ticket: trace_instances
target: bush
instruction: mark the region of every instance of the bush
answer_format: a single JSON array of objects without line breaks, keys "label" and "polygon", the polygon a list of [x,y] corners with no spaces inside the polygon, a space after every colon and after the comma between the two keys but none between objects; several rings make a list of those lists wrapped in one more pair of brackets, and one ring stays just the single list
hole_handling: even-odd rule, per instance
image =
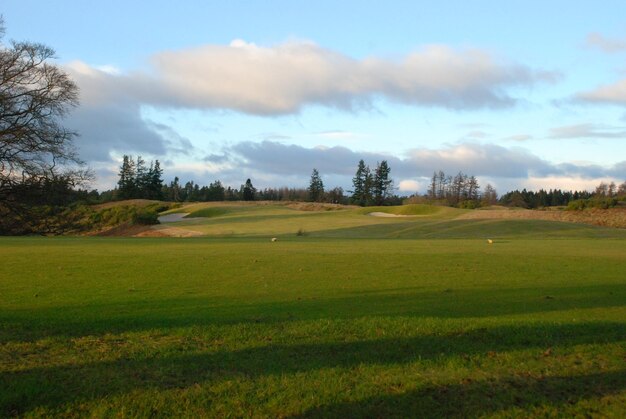
[{"label": "bush", "polygon": [[604,197],[599,198],[593,198],[580,200],[570,201],[567,206],[566,210],[583,210],[589,208],[608,209],[616,206],[618,202],[617,198]]},{"label": "bush", "polygon": [[133,213],[132,220],[132,224],[146,225],[150,225],[159,224],[158,218],[158,214],[155,210],[147,209],[141,209],[134,214]]},{"label": "bush", "polygon": [[475,209],[480,207],[480,202],[475,200],[464,200],[466,201],[462,201],[459,205],[459,208],[464,209]]}]

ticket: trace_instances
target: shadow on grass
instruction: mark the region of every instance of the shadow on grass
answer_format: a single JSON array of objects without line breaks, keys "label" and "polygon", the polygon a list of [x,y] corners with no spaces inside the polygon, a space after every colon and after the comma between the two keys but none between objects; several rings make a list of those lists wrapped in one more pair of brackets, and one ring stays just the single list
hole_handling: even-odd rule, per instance
[{"label": "shadow on grass", "polygon": [[[297,417],[379,417],[383,418],[400,417],[440,418],[445,417],[477,417],[515,408],[524,409],[524,414],[518,411],[516,416],[527,416],[531,414],[526,409],[546,407],[559,409],[566,405],[572,405],[586,399],[595,398],[618,393],[626,389],[626,370],[577,376],[527,377],[508,378],[495,381],[479,381],[443,386],[432,386],[400,394],[384,395],[352,402],[342,402],[312,409]],[[551,414],[544,411],[541,416]]]},{"label": "shadow on grass", "polygon": [[[248,380],[270,375],[278,376],[334,368],[353,368],[360,365],[401,365],[422,360],[444,360],[451,357],[460,357],[470,363],[474,357],[495,356],[516,350],[536,350],[536,355],[528,355],[540,359],[546,348],[551,347],[554,354],[576,345],[620,342],[626,334],[626,326],[619,323],[589,323],[573,325],[512,326],[473,330],[452,335],[423,335],[411,337],[348,342],[313,343],[292,345],[276,344],[233,351],[221,351],[210,353],[200,353],[180,347],[180,352],[175,348],[165,355],[147,353],[146,358],[124,358],[113,361],[95,362],[84,364],[33,368],[21,371],[0,373],[3,390],[0,394],[0,414],[23,414],[39,406],[55,407],[69,402],[90,400],[140,389],[157,389],[186,388],[197,384],[217,382],[234,379]],[[391,408],[397,403],[411,404],[415,395],[391,397],[369,402],[368,406],[387,405],[386,410]],[[463,398],[460,394],[462,387],[449,390],[453,401],[461,402]],[[349,405],[328,406],[329,411],[348,409]],[[510,387],[495,384],[492,389],[498,387],[514,396]],[[473,392],[479,393],[488,389],[478,386]],[[590,389],[581,389],[581,395],[587,395]],[[561,383],[566,387],[566,380]]]},{"label": "shadow on grass", "polygon": [[449,318],[485,317],[542,313],[563,310],[622,307],[626,296],[626,284],[594,285],[595,286],[504,289],[487,288],[427,290],[413,288],[352,292],[339,297],[311,297],[275,302],[253,302],[244,299],[206,298],[192,297],[173,299],[146,299],[137,291],[137,299],[115,303],[22,310],[3,310],[0,314],[0,343],[12,341],[32,341],[48,337],[63,336],[69,337],[159,329],[213,325],[230,325],[242,323],[277,323],[297,320],[350,319],[365,317],[426,317]]}]

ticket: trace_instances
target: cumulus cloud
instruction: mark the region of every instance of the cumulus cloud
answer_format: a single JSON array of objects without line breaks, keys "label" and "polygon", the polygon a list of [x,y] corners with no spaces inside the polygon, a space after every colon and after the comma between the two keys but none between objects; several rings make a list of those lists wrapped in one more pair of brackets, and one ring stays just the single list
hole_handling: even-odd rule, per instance
[{"label": "cumulus cloud", "polygon": [[579,124],[557,127],[551,129],[549,135],[550,138],[559,139],[590,138],[626,138],[626,130],[619,128],[601,126],[594,124],[586,123],[584,124]]},{"label": "cumulus cloud", "polygon": [[598,33],[594,32],[588,34],[586,40],[587,45],[593,48],[595,48],[607,53],[616,53],[626,51],[626,40],[614,39],[610,39]]},{"label": "cumulus cloud", "polygon": [[[106,161],[112,151],[146,153],[158,155],[171,152],[183,153],[189,149],[190,142],[176,134],[171,128],[145,120],[142,116],[142,107],[229,110],[256,115],[279,115],[296,113],[307,106],[316,105],[353,111],[362,108],[371,109],[380,100],[416,106],[437,107],[461,110],[511,107],[518,101],[510,91],[521,87],[529,87],[540,82],[552,82],[559,76],[503,60],[481,49],[455,49],[441,45],[429,45],[397,59],[374,57],[357,59],[306,41],[294,41],[268,47],[237,40],[228,45],[207,45],[190,49],[160,52],[151,57],[145,70],[124,72],[112,66],[91,66],[82,62],[68,63],[66,68],[81,89],[81,108],[74,114],[69,125],[82,133],[79,143],[85,160]],[[352,133],[335,131],[317,134],[332,138],[356,138]],[[266,140],[289,139],[271,135]]]},{"label": "cumulus cloud", "polygon": [[256,115],[272,115],[296,113],[306,105],[319,105],[350,110],[373,106],[373,102],[379,98],[410,105],[443,107],[453,109],[500,108],[514,105],[517,99],[508,92],[509,88],[533,85],[538,82],[552,82],[559,76],[554,73],[534,70],[522,65],[504,61],[483,50],[475,49],[456,50],[442,45],[427,46],[398,60],[370,57],[359,60],[305,41],[285,43],[271,47],[263,47],[237,40],[228,45],[207,45],[191,49],[161,52],[151,57],[149,71],[145,73],[118,74],[99,70],[80,63],[74,63],[70,66],[79,77],[79,83],[90,100],[102,100],[118,93],[122,98],[132,96],[137,102],[160,106],[211,109],[228,109]]}]

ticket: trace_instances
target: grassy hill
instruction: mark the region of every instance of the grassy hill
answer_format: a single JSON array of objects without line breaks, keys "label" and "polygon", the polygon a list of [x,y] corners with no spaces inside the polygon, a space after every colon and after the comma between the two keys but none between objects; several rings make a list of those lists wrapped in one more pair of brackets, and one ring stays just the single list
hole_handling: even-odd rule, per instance
[{"label": "grassy hill", "polygon": [[[623,359],[626,345],[626,289],[624,278],[626,235],[624,230],[547,220],[458,218],[468,212],[441,207],[378,208],[372,209],[275,205],[198,204],[172,210],[193,215],[186,221],[156,226],[199,232],[207,236],[192,238],[136,238],[116,237],[0,238],[0,415],[36,417],[63,416],[343,417],[592,416],[623,416],[626,411],[626,372]],[[367,214],[385,210],[412,217],[384,218]]]}]

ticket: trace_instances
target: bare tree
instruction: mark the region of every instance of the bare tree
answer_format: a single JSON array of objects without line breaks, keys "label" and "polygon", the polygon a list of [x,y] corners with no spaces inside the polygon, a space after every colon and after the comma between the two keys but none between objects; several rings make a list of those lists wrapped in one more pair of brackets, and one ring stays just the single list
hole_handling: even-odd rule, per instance
[{"label": "bare tree", "polygon": [[32,188],[45,184],[51,180],[67,182],[70,187],[75,186],[89,176],[88,172],[81,169],[81,162],[74,149],[73,142],[76,133],[66,130],[61,123],[67,112],[78,104],[78,88],[65,72],[50,62],[54,57],[54,51],[45,45],[27,42],[10,42],[8,46],[3,43],[4,25],[0,16],[0,202],[6,203],[15,199],[16,191],[23,190],[26,185]]}]

